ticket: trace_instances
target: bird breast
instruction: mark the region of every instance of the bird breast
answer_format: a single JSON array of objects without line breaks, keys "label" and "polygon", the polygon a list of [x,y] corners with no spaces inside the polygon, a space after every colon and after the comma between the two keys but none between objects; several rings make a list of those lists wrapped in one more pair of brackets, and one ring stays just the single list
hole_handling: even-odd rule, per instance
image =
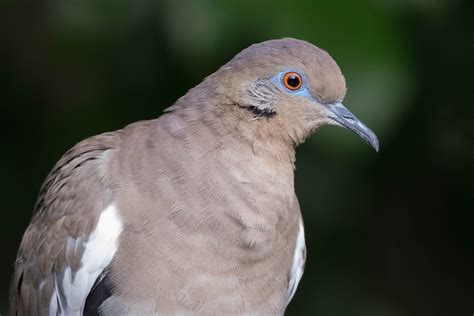
[{"label": "bird breast", "polygon": [[[160,306],[159,310],[174,313],[181,309],[191,311],[210,311],[216,310],[232,312],[248,310],[275,311],[275,306],[284,308],[288,283],[287,276],[291,269],[300,217],[293,186],[293,171],[291,162],[285,163],[254,154],[251,145],[239,139],[224,138],[215,132],[212,125],[189,126],[176,117],[169,118],[165,116],[149,124],[155,124],[154,132],[145,137],[135,138],[136,130],[124,131],[123,141],[130,143],[124,148],[132,148],[124,152],[117,152],[117,165],[113,166],[127,181],[118,179],[118,183],[133,183],[117,193],[118,207],[127,224],[122,233],[121,246],[112,266],[121,271],[126,280],[117,280],[118,293],[123,293],[116,303],[125,304],[127,297],[142,297],[152,306]],[[126,165],[119,161],[134,162]],[[146,155],[135,156],[138,151]],[[135,201],[133,206],[128,201]]]}]

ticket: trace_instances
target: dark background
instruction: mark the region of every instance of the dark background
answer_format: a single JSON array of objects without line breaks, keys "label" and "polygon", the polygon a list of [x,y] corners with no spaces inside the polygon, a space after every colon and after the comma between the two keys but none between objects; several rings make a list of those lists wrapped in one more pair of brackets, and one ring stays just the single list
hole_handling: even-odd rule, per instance
[{"label": "dark background", "polygon": [[0,313],[5,314],[7,307],[7,289],[17,248],[23,232],[28,224],[39,187],[56,160],[75,143],[91,135],[120,128],[133,121],[158,117],[163,109],[242,49],[255,42],[289,36],[304,39],[328,50],[338,62],[346,77],[349,88],[345,104],[379,135],[381,152],[376,154],[356,136],[340,128],[325,127],[297,150],[296,188],[305,219],[308,259],[305,273],[295,297],[288,310],[288,315],[472,315],[474,311],[474,113],[473,109],[474,31],[474,1],[387,0],[359,1],[160,1],[156,0],[24,1],[3,0],[0,5],[0,55],[1,153],[0,157],[1,227]]}]

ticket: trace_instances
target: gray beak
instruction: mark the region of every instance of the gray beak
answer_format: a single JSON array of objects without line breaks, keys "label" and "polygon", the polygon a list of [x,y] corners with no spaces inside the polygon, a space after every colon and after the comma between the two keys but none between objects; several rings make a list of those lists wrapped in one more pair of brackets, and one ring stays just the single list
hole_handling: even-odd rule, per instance
[{"label": "gray beak", "polygon": [[350,130],[359,136],[365,141],[369,144],[378,152],[379,148],[379,143],[377,137],[374,132],[365,125],[341,103],[334,103],[325,105],[328,110],[332,113],[331,119],[338,123],[337,124]]}]

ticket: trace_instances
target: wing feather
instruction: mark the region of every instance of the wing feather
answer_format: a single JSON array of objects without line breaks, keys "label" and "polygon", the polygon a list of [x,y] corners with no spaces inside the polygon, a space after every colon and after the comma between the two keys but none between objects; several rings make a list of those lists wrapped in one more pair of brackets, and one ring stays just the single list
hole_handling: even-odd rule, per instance
[{"label": "wing feather", "polygon": [[287,299],[287,306],[293,297],[296,292],[299,283],[303,274],[306,258],[306,249],[304,231],[304,226],[301,220],[298,234],[296,242],[295,253],[294,252],[293,262],[291,270],[289,274],[288,282]]},{"label": "wing feather", "polygon": [[63,156],[51,171],[41,188],[30,225],[23,236],[15,265],[15,269],[10,288],[10,315],[81,315],[88,295],[97,279],[110,263],[116,250],[118,236],[121,230],[121,223],[111,197],[106,170],[107,157],[120,141],[117,132],[100,135],[90,138],[76,145]]}]

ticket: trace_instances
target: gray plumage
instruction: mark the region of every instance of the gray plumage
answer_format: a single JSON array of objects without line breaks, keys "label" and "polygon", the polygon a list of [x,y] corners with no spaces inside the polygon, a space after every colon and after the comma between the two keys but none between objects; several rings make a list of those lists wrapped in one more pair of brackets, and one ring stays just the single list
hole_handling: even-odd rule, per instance
[{"label": "gray plumage", "polygon": [[[301,215],[294,189],[295,147],[318,128],[327,124],[344,126],[354,131],[378,149],[377,137],[349,112],[342,114],[342,101],[346,91],[345,81],[337,65],[326,52],[306,42],[292,39],[283,39],[256,44],[243,51],[167,109],[158,119],[134,123],[121,130],[92,137],[76,145],[61,158],[43,183],[31,223],[22,238],[10,292],[10,315],[81,314],[92,305],[91,293],[101,284],[106,293],[94,312],[109,315],[192,314],[211,315],[249,314],[258,315],[282,315],[296,287],[305,261],[304,237],[301,245]],[[282,76],[291,70],[300,74],[304,84],[296,91],[288,90],[282,83]],[[111,239],[106,241],[111,247],[96,248],[104,251],[104,258],[89,250],[102,242],[97,231],[105,231]],[[119,219],[110,224],[99,220],[107,209]]]}]

